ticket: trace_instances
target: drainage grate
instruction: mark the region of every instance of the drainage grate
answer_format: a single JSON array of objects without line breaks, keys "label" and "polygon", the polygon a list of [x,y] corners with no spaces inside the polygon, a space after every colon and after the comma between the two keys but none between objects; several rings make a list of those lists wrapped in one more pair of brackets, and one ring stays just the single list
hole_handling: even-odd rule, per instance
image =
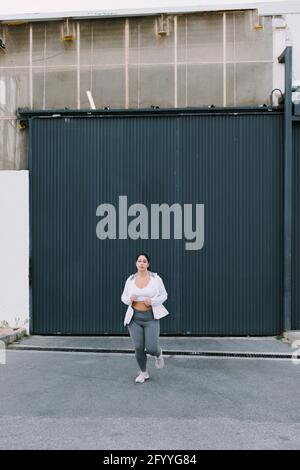
[{"label": "drainage grate", "polygon": [[[163,354],[167,356],[181,356],[179,355],[190,356],[215,357],[252,358],[279,359],[300,359],[300,354],[292,353],[266,352],[252,352],[218,351],[191,351],[169,350],[163,350]],[[134,350],[130,349],[118,349],[98,348],[76,347],[48,347],[29,345],[20,345],[12,344],[14,345],[9,345],[7,349],[12,350],[20,350],[62,352],[77,352],[100,353],[134,354]]]}]

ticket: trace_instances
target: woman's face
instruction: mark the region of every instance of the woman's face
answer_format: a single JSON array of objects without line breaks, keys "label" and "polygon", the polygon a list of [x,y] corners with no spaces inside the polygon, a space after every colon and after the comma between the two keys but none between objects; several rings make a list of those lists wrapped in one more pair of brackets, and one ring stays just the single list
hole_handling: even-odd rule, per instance
[{"label": "woman's face", "polygon": [[138,270],[142,272],[145,272],[147,269],[149,264],[146,257],[142,255],[140,255],[137,260],[136,265]]}]

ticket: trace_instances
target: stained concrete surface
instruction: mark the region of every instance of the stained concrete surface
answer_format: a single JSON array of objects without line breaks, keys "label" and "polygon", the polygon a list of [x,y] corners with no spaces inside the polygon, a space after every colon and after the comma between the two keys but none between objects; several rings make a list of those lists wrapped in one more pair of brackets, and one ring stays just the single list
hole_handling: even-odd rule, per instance
[{"label": "stained concrete surface", "polygon": [[134,356],[123,354],[97,354],[76,352],[18,351],[6,350],[6,365],[0,365],[0,384],[2,409],[0,420],[0,449],[209,449],[300,449],[300,419],[299,404],[300,368],[289,360],[208,358],[180,356],[165,356],[165,368],[156,370],[152,356],[148,358],[149,380],[142,384],[135,384],[134,379],[138,371]]}]

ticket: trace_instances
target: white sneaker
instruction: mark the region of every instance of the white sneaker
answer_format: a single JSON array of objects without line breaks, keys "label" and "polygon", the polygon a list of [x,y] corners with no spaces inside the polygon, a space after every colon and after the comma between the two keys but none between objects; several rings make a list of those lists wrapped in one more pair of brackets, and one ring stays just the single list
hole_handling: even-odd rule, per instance
[{"label": "white sneaker", "polygon": [[162,349],[161,351],[161,355],[159,357],[155,357],[155,364],[156,368],[160,369],[164,367],[164,359],[162,353]]},{"label": "white sneaker", "polygon": [[149,373],[147,371],[143,372],[141,371],[139,375],[136,377],[135,382],[141,383],[145,382],[146,379],[149,379]]}]

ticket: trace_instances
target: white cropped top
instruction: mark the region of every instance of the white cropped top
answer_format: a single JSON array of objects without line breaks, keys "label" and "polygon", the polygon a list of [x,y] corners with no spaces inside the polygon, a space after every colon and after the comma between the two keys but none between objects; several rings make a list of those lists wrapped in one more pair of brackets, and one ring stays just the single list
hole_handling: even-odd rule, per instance
[{"label": "white cropped top", "polygon": [[132,284],[131,295],[136,295],[137,297],[136,301],[142,301],[146,298],[152,298],[156,295],[156,291],[154,286],[152,277],[151,277],[149,282],[148,283],[144,288],[140,288],[136,285],[134,281]]}]

